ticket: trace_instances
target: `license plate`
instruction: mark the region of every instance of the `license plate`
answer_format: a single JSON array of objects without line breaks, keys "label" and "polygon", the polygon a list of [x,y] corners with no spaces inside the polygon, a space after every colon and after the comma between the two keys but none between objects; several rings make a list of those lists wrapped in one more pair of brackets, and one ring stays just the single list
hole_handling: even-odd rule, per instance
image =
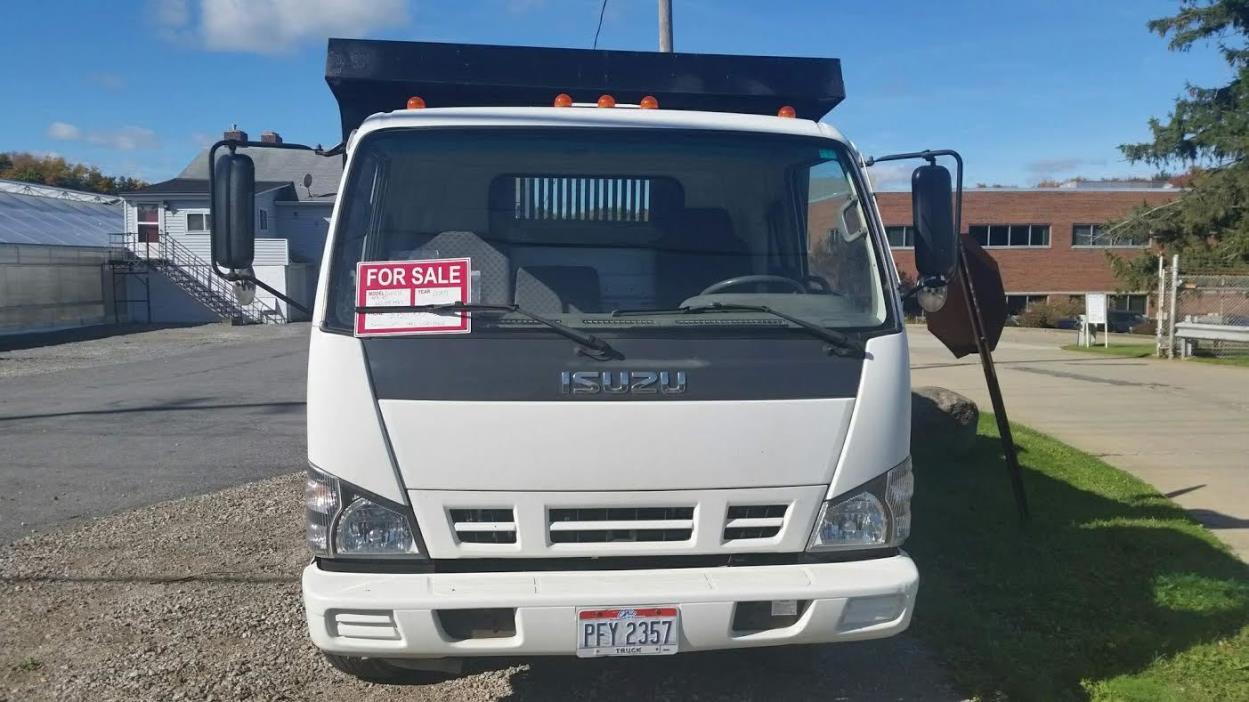
[{"label": "license plate", "polygon": [[584,657],[673,654],[677,652],[679,633],[679,610],[675,607],[662,606],[658,607],[621,607],[601,609],[577,609],[577,656]]}]

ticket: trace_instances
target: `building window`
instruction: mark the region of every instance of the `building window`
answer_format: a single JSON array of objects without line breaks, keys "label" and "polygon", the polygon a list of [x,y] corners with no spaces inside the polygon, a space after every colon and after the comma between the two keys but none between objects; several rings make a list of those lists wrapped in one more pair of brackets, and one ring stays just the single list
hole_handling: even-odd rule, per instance
[{"label": "building window", "polygon": [[1145,314],[1147,307],[1147,295],[1143,294],[1128,294],[1126,295],[1113,295],[1109,297],[1108,306],[1110,311],[1125,312],[1140,314]]},{"label": "building window", "polygon": [[1073,228],[1072,244],[1076,247],[1141,247],[1147,245],[1147,236],[1143,233],[1126,233],[1114,232],[1107,234],[1103,226],[1094,224],[1075,224]]},{"label": "building window", "polygon": [[211,214],[202,213],[188,213],[186,216],[186,228],[187,232],[196,233],[205,233],[210,231],[212,226]]},{"label": "building window", "polygon": [[1048,295],[1006,295],[1007,309],[1007,313],[1012,316],[1022,314],[1031,304],[1043,303],[1047,302]]},{"label": "building window", "polygon": [[137,205],[137,224],[138,242],[143,243],[155,243],[159,241],[160,227],[160,208],[156,205]]},{"label": "building window", "polygon": [[268,231],[268,214],[266,209],[258,209],[258,229],[262,231]]},{"label": "building window", "polygon": [[1048,247],[1050,243],[1050,225],[1030,224],[990,224],[988,225],[970,225],[968,234],[982,246],[995,247]]},{"label": "building window", "polygon": [[887,226],[885,229],[888,242],[891,248],[913,248],[915,232],[913,227],[909,226]]}]

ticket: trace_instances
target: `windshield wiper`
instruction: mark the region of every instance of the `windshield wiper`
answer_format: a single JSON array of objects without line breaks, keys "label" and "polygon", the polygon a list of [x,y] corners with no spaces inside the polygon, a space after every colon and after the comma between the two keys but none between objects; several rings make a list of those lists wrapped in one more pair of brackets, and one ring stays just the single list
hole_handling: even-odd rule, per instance
[{"label": "windshield wiper", "polygon": [[517,305],[470,303],[457,302],[425,305],[387,306],[356,306],[356,313],[388,313],[421,312],[440,314],[450,314],[464,312],[494,312],[519,314],[543,325],[579,345],[579,352],[597,360],[611,360],[623,358],[622,354],[602,339],[591,334],[584,333],[560,323],[524,309]]},{"label": "windshield wiper", "polygon": [[676,308],[647,310],[637,309],[615,310],[611,313],[613,317],[628,316],[637,316],[651,314],[701,314],[717,312],[750,311],[769,314],[794,324],[829,344],[827,350],[834,355],[843,356],[862,356],[865,352],[865,345],[860,341],[840,332],[774,309],[768,306],[736,303],[714,303],[703,305],[685,306]]}]

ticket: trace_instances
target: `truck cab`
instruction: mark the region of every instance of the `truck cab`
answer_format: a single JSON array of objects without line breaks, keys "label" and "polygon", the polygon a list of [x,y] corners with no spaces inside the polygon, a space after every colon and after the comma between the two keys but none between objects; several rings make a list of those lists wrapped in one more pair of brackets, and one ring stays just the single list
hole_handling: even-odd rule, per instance
[{"label": "truck cab", "polygon": [[[307,540],[313,556],[301,579],[310,636],[336,666],[367,679],[392,680],[476,656],[617,656],[848,641],[892,636],[909,626],[918,584],[917,568],[902,548],[911,528],[910,383],[897,279],[861,156],[839,131],[817,119],[840,98],[840,64],[813,59],[641,54],[332,40],[327,74],[343,111],[345,167],[313,310],[308,373]],[[714,78],[730,74],[747,87],[717,88]]]}]

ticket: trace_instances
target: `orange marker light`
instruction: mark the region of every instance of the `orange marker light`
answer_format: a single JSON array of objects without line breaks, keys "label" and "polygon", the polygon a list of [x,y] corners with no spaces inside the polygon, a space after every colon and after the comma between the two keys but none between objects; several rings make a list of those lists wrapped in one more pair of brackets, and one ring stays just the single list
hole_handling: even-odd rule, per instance
[{"label": "orange marker light", "polygon": [[422,109],[426,107],[425,101],[420,96],[412,96],[407,101],[406,108],[410,110],[417,109]]},{"label": "orange marker light", "polygon": [[612,108],[616,106],[616,101],[613,96],[604,94],[599,97],[597,101],[597,107],[602,108]]},{"label": "orange marker light", "polygon": [[565,93],[560,93],[554,98],[553,107],[571,107],[573,103],[571,96]]},{"label": "orange marker light", "polygon": [[787,105],[781,107],[778,111],[777,116],[784,118],[796,118],[796,110],[791,106]]},{"label": "orange marker light", "polygon": [[659,109],[659,104],[656,98],[650,95],[643,97],[639,103],[639,107],[642,109]]}]

